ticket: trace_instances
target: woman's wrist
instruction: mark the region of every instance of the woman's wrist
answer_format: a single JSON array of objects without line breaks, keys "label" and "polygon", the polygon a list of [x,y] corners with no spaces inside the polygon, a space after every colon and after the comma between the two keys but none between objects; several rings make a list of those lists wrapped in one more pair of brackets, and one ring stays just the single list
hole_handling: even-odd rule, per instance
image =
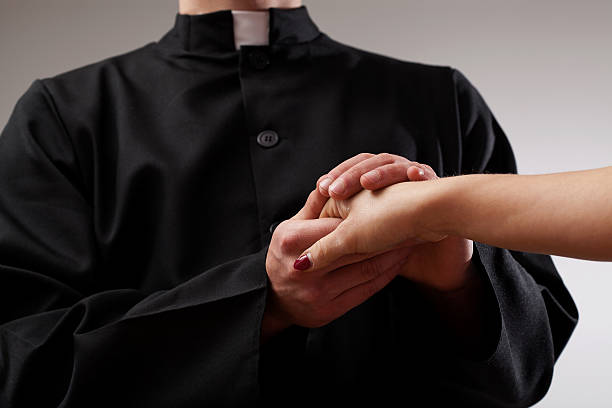
[{"label": "woman's wrist", "polygon": [[462,203],[462,198],[466,188],[470,188],[465,184],[469,183],[465,176],[454,176],[435,180],[436,184],[432,189],[428,203],[429,207],[425,218],[432,233],[443,236],[452,235],[463,236],[462,226],[462,217],[464,210],[461,209]]},{"label": "woman's wrist", "polygon": [[426,181],[420,181],[418,185],[411,184],[412,189],[406,195],[408,202],[415,207],[411,210],[415,225],[411,226],[416,229],[420,239],[428,241],[437,241],[451,234],[451,229],[453,222],[452,217],[450,217],[451,205],[453,198],[453,187],[447,178],[443,178]]}]

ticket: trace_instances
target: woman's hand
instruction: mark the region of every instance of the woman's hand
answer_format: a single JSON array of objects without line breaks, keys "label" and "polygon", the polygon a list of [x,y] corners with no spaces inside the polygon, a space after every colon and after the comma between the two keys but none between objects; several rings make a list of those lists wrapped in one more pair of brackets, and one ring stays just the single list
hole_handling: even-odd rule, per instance
[{"label": "woman's hand", "polygon": [[378,253],[400,247],[442,241],[447,235],[433,231],[429,225],[432,214],[428,209],[435,203],[436,193],[435,180],[423,182],[412,182],[398,183],[377,191],[363,190],[346,200],[329,199],[321,211],[320,218],[342,218],[342,222],[334,231],[317,242],[306,251],[310,253],[316,269],[323,268],[337,259],[348,254],[361,254]]},{"label": "woman's hand", "polygon": [[[364,221],[368,219],[367,223],[363,222],[364,227],[356,237],[359,244],[358,253],[366,254],[389,248],[388,242],[403,241],[408,240],[409,231],[414,232],[414,228],[409,227],[405,232],[406,237],[387,236],[388,240],[367,240],[365,236],[372,236],[372,232],[381,228],[387,220],[390,224],[396,224],[398,220],[393,217],[400,214],[390,212],[392,208],[403,211],[411,208],[403,208],[402,197],[398,190],[402,188],[410,188],[401,182],[412,181],[433,180],[438,178],[434,170],[429,166],[409,160],[401,156],[387,153],[376,154],[362,153],[343,162],[326,174],[320,177],[317,183],[317,188],[322,195],[333,198],[326,203],[321,213],[320,218],[331,217],[347,219],[349,215],[348,207],[364,208],[376,208],[373,212],[365,211],[361,214],[356,214],[350,219],[359,218]],[[427,237],[417,237],[422,241],[427,241]]]},{"label": "woman's hand", "polygon": [[[340,257],[349,254],[376,254],[399,247],[413,246],[401,275],[435,290],[449,291],[461,288],[469,280],[469,267],[473,250],[471,241],[457,237],[447,237],[441,228],[439,206],[444,199],[437,176],[430,167],[393,155],[383,155],[350,158],[327,175],[320,177],[318,184],[319,190],[326,186],[332,198],[326,204],[319,216],[343,218],[343,222],[331,233],[306,250],[301,258],[308,256],[314,269],[322,268]],[[353,195],[346,199],[336,199],[333,186],[339,179],[344,187],[343,195]],[[376,191],[363,190],[355,194],[362,187],[373,189],[389,186]],[[427,180],[429,181],[401,183],[407,180]],[[330,184],[323,181],[330,177],[335,180]]]},{"label": "woman's hand", "polygon": [[310,252],[314,259],[316,254],[317,266],[322,268],[323,264],[348,253],[365,254],[383,251],[402,246],[409,246],[421,243],[437,242],[445,238],[445,234],[441,234],[433,231],[428,220],[432,216],[427,210],[435,202],[435,180],[426,182],[410,182],[398,183],[377,191],[363,190],[346,200],[329,199],[320,214],[320,218],[340,218],[344,220],[333,233],[324,237],[310,249],[323,251]]},{"label": "woman's hand", "polygon": [[320,217],[334,217],[344,219],[334,231],[322,238],[303,253],[309,253],[314,269],[323,268],[340,257],[350,254],[373,254],[408,246],[412,248],[402,269],[400,275],[434,289],[444,291],[449,291],[461,288],[469,278],[468,270],[472,254],[472,242],[462,238],[446,235],[438,221],[439,216],[438,203],[444,199],[439,179],[427,181],[398,183],[377,191],[363,190],[347,200],[338,200],[330,199],[323,208]]}]

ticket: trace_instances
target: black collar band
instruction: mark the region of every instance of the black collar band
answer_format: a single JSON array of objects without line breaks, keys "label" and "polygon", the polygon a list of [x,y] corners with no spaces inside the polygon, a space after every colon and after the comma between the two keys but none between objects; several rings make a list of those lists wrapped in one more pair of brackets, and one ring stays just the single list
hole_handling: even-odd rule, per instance
[{"label": "black collar band", "polygon": [[[199,53],[236,52],[235,48],[233,28],[233,19],[231,10],[224,10],[200,15],[191,15],[177,14],[174,27],[160,40],[159,44],[166,47],[173,48],[177,47],[185,51]],[[281,45],[290,45],[308,42],[317,37],[320,33],[317,27],[311,19],[305,7],[300,7],[291,9],[269,8],[270,22],[269,42],[270,46]]]}]

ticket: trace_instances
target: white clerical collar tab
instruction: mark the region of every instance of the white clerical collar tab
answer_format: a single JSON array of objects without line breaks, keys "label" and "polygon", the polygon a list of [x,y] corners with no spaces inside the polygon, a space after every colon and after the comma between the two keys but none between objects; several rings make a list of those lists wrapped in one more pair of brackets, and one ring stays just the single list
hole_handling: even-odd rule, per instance
[{"label": "white clerical collar tab", "polygon": [[269,45],[269,11],[252,11],[232,10],[234,33],[234,39],[236,48],[238,51],[241,45]]}]

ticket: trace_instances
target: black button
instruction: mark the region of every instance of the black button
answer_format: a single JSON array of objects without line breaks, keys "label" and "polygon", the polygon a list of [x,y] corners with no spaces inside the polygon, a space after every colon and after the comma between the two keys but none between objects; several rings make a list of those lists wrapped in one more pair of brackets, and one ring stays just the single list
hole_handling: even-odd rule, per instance
[{"label": "black button", "polygon": [[256,69],[261,70],[265,69],[270,63],[268,55],[264,51],[256,50],[250,53],[248,58],[251,66]]},{"label": "black button", "polygon": [[276,222],[270,225],[269,229],[270,233],[274,233],[274,231],[276,228],[281,222],[279,221],[280,222]]},{"label": "black button", "polygon": [[260,146],[268,148],[271,147],[275,146],[279,141],[279,137],[278,135],[275,131],[271,130],[263,130],[257,137],[257,142]]}]

